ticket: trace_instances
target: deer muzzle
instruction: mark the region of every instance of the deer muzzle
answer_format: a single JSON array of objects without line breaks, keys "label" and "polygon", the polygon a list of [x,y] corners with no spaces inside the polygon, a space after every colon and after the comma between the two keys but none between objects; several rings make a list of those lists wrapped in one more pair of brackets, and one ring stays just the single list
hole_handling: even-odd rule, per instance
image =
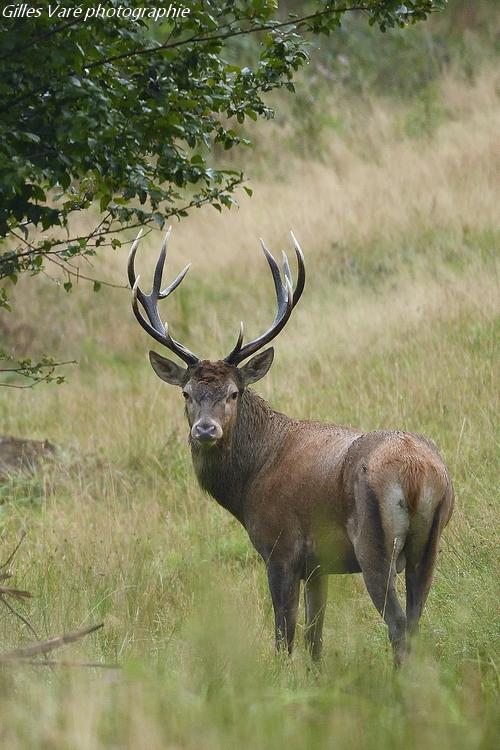
[{"label": "deer muzzle", "polygon": [[223,433],[221,426],[214,420],[203,419],[197,421],[193,426],[191,430],[191,435],[192,439],[201,444],[208,445],[213,445],[222,437]]}]

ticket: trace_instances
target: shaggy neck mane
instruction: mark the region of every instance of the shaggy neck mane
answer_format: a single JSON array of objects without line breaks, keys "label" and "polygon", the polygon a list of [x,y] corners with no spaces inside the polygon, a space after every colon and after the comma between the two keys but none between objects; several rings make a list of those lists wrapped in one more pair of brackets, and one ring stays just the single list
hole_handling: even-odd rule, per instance
[{"label": "shaggy neck mane", "polygon": [[237,417],[232,429],[212,448],[204,449],[191,440],[192,457],[196,474],[201,487],[208,492],[223,506],[242,522],[245,502],[244,489],[269,461],[271,456],[276,456],[292,421],[284,415],[273,410],[269,404],[252,391],[245,389],[238,406]]}]

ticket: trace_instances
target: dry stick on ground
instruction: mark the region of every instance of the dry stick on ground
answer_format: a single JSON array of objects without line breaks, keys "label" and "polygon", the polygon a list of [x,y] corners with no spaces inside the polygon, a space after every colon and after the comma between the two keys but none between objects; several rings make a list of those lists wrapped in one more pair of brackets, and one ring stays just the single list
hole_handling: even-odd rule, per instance
[{"label": "dry stick on ground", "polygon": [[[118,670],[120,667],[116,664],[110,664],[98,662],[81,662],[69,660],[55,660],[46,658],[46,654],[69,643],[72,643],[103,627],[103,622],[77,631],[50,638],[44,641],[34,643],[27,646],[18,648],[6,653],[0,655],[0,664],[23,664],[33,666],[101,668]],[[32,658],[42,653],[46,660],[40,661],[34,658]]]},{"label": "dry stick on ground", "polygon": [[[46,654],[51,652],[65,645],[72,643],[81,639],[87,635],[103,627],[103,622],[75,631],[50,638],[43,641],[38,641],[23,647],[18,648],[0,655],[0,664],[16,663],[19,664],[27,664],[33,666],[47,666],[52,667],[56,666],[69,667],[96,667],[108,669],[120,669],[119,665],[96,662],[80,662],[68,660],[55,660],[47,659]],[[44,656],[44,661],[39,661],[33,658],[40,654]]]},{"label": "dry stick on ground", "polygon": [[[29,630],[36,639],[39,640],[39,636],[29,621],[9,603],[5,597],[10,596],[21,600],[32,597],[29,592],[5,586],[0,586],[0,602],[7,608],[9,612],[17,617]],[[26,535],[26,531],[24,529],[16,546],[10,555],[4,562],[0,564],[0,572],[11,564],[21,545]],[[11,577],[11,572],[5,571],[0,573],[0,580],[4,580]]]},{"label": "dry stick on ground", "polygon": [[[19,664],[33,666],[66,667],[64,668],[100,668],[119,671],[121,668],[119,664],[111,664],[99,662],[81,662],[69,660],[54,660],[48,659],[44,661],[40,661],[35,659],[11,659],[10,662],[14,664]],[[1,658],[0,663],[2,663]]]},{"label": "dry stick on ground", "polygon": [[6,653],[0,655],[0,662],[23,659],[30,659],[35,656],[41,654],[46,654],[65,645],[79,640],[85,636],[103,627],[104,622],[80,630],[53,637],[43,641],[38,641],[23,647],[18,648]]},{"label": "dry stick on ground", "polygon": [[[46,654],[67,644],[72,643],[103,627],[102,623],[41,641],[30,622],[7,601],[6,596],[10,596],[16,599],[23,600],[32,596],[29,592],[0,584],[0,602],[13,614],[21,620],[35,637],[36,642],[0,655],[0,663],[21,663],[39,666],[72,666],[115,668],[119,666],[100,663],[82,663],[78,662],[49,660]],[[0,571],[10,565],[21,545],[27,532],[23,531],[20,540],[5,562],[0,564]],[[0,573],[0,581],[10,578],[11,574],[6,571]],[[45,661],[38,661],[32,657],[43,655]]]},{"label": "dry stick on ground", "polygon": [[98,662],[81,662],[69,660],[58,660],[48,659],[42,661],[32,658],[40,654],[44,655],[67,644],[72,643],[103,627],[103,622],[99,624],[51,638],[44,641],[37,642],[24,647],[21,647],[0,655],[0,664],[24,664],[33,666],[101,668],[118,670],[120,667],[116,664],[109,664]]},{"label": "dry stick on ground", "polygon": [[0,585],[0,597],[5,595],[9,595],[19,599],[31,598],[32,594],[24,590],[21,590],[6,586]]}]

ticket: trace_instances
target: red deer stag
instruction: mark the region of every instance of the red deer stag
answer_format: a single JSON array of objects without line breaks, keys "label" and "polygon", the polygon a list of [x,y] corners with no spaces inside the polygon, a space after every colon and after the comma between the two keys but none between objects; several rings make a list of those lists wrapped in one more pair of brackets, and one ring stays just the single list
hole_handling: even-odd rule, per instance
[{"label": "red deer stag", "polygon": [[[161,248],[150,295],[140,290],[134,269],[139,236],[131,248],[127,274],[133,291],[133,311],[140,325],[156,340],[178,356],[187,366],[183,367],[151,350],[150,362],[159,378],[182,389],[190,432],[189,436],[193,465],[200,485],[239,520],[265,563],[275,615],[276,646],[292,652],[301,579],[305,590],[306,643],[314,660],[321,655],[323,621],[327,595],[327,574],[361,572],[373,603],[386,622],[396,664],[400,665],[407,651],[407,635],[415,631],[431,584],[440,536],[451,515],[454,499],[450,477],[433,443],[419,435],[396,431],[365,432],[332,424],[294,420],[276,411],[248,387],[266,375],[273,361],[273,347],[255,354],[283,329],[302,294],[305,282],[304,257],[292,232],[298,267],[297,285],[294,292],[288,258],[283,253],[284,281],[277,263],[261,240],[262,247],[273,277],[277,300],[277,314],[268,331],[243,346],[243,324],[232,352],[220,361],[202,360],[171,336],[167,324],[163,324],[157,309],[158,300],[166,298],[178,287],[188,270],[188,265],[164,291],[160,289],[170,229]],[[395,576],[405,568],[406,614],[396,594]]]}]

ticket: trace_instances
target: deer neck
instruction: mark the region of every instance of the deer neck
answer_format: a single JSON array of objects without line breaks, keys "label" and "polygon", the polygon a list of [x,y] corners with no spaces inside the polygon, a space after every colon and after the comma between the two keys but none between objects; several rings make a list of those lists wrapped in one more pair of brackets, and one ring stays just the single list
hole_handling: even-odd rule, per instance
[{"label": "deer neck", "polygon": [[285,415],[275,412],[266,402],[253,392],[247,389],[243,393],[234,425],[215,447],[206,450],[191,441],[192,460],[200,486],[214,497],[218,503],[231,512],[240,522],[244,523],[245,498],[250,485],[278,451],[284,439],[289,422]]}]

